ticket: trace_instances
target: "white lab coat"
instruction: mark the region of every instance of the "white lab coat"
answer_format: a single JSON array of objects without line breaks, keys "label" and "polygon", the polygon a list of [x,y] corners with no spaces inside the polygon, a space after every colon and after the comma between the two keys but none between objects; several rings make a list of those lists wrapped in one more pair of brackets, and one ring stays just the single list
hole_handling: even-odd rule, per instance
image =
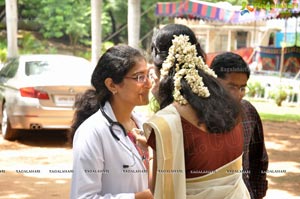
[{"label": "white lab coat", "polygon": [[[108,199],[128,199],[135,199],[134,193],[142,191],[148,188],[148,174],[140,156],[138,152],[128,136],[125,136],[121,128],[115,125],[113,127],[113,131],[126,146],[132,151],[131,152],[113,137],[109,129],[109,123],[99,110],[80,125],[75,134],[73,145],[73,169],[71,193],[71,199],[87,198]],[[113,121],[117,121],[109,103],[107,101],[103,109]],[[139,128],[142,128],[143,117],[133,112],[132,115]],[[124,169],[122,165],[129,165],[129,167]],[[132,156],[132,152],[136,155]]]}]

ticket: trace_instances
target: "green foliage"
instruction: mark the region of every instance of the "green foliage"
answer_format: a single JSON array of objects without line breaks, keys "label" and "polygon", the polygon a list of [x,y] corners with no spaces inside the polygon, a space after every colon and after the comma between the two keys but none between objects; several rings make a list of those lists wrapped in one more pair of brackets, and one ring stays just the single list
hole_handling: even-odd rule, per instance
[{"label": "green foliage", "polygon": [[[226,0],[226,2],[228,2],[233,5],[241,5],[244,10],[247,5],[251,5],[259,9],[261,8],[268,9],[266,8],[271,8],[272,5],[274,5],[274,0]],[[291,2],[291,0],[281,0],[276,2],[278,3],[276,4],[285,3],[287,4]],[[218,0],[204,0],[207,2],[216,2],[214,3],[221,2]]]},{"label": "green foliage", "polygon": [[[18,0],[18,13],[19,21],[31,28],[30,30],[38,30],[42,34],[43,38],[50,39],[56,38],[65,43],[65,41],[74,46],[81,44],[88,46],[91,44],[91,0]],[[127,27],[127,22],[128,0],[102,0],[102,18],[100,23],[102,24],[102,41],[109,41],[114,44],[123,43],[127,43],[128,30]],[[153,28],[157,25],[158,18],[155,15],[155,6],[157,2],[156,0],[141,0],[141,21],[140,36],[142,40],[142,47],[146,49],[151,42]],[[0,0],[0,4],[5,4],[5,0]],[[160,2],[168,2],[171,0],[160,0]]]},{"label": "green foliage", "polygon": [[[244,1],[245,3],[245,0],[244,0],[227,0],[225,1],[233,5],[242,5]],[[217,0],[204,0],[207,2],[212,2],[217,3],[221,1]]]},{"label": "green foliage", "polygon": [[[104,42],[109,40],[113,42],[114,44],[123,43],[127,43],[127,10],[128,12],[127,4],[127,0],[126,1],[118,0],[101,0],[103,1],[103,5],[102,10],[103,11],[102,16],[101,25],[102,23],[102,37]],[[117,34],[115,33],[118,32]]]},{"label": "green foliage", "polygon": [[[84,36],[88,35],[90,16],[89,15],[89,6],[84,6],[83,1],[69,0],[59,1],[61,0],[52,0],[48,2],[44,0],[42,3],[43,8],[41,13],[38,16],[40,17],[38,19],[40,23],[45,24],[41,31],[46,38],[54,37],[59,38],[66,34],[69,36],[71,44],[76,44],[78,40],[78,37]],[[59,7],[56,5],[60,5]]]},{"label": "green foliage", "polygon": [[7,59],[7,49],[5,48],[0,48],[0,63],[3,62],[5,62]]},{"label": "green foliage", "polygon": [[148,105],[149,106],[149,110],[150,112],[154,112],[154,113],[160,110],[160,106],[158,102],[154,96],[153,95],[150,99],[150,101]]},{"label": "green foliage", "polygon": [[18,40],[18,44],[20,51],[21,54],[27,54],[46,53],[56,53],[57,51],[57,49],[53,47],[49,46],[49,42],[45,41],[44,42],[37,39],[36,38],[31,32],[26,32],[22,31],[21,33],[20,31],[20,37]]},{"label": "green foliage", "polygon": [[264,113],[259,113],[260,116],[263,121],[279,121],[283,122],[290,121],[300,121],[300,115],[298,114],[280,114]]},{"label": "green foliage", "polygon": [[42,6],[42,1],[40,0],[18,0],[18,10],[19,20],[24,20],[30,23],[31,22],[33,22],[37,17],[39,13]]},{"label": "green foliage", "polygon": [[5,62],[7,58],[7,42],[6,38],[2,35],[0,35],[0,63],[3,62]]},{"label": "green foliage", "polygon": [[298,92],[293,90],[292,86],[291,88],[290,86],[289,89],[288,96],[289,102],[297,102],[298,100]]},{"label": "green foliage", "polygon": [[[143,14],[141,17],[141,25],[140,32],[141,44],[145,50],[151,48],[147,45],[150,45],[151,43],[154,27],[158,26],[158,20],[159,20],[155,14],[155,6],[158,1],[150,0],[141,0],[141,14]],[[170,2],[170,0],[159,0],[159,2]]]},{"label": "green foliage", "polygon": [[253,0],[248,2],[252,5],[257,5],[261,4],[265,5],[270,4],[268,5],[274,4],[274,1],[272,0]]},{"label": "green foliage", "polygon": [[109,41],[102,43],[102,50],[101,48],[102,52],[104,52],[111,47],[114,46],[114,43]]},{"label": "green foliage", "polygon": [[26,0],[19,0],[19,12],[21,16],[20,18],[26,22],[34,22],[40,24],[40,31],[45,38],[63,38],[64,36],[68,36],[71,45],[76,45],[82,38],[86,37],[90,37],[90,1],[88,0]]},{"label": "green foliage", "polygon": [[247,96],[252,97],[259,96],[263,96],[265,91],[264,87],[262,86],[260,82],[249,82],[247,85],[248,89]]},{"label": "green foliage", "polygon": [[270,90],[269,97],[270,95],[271,99],[274,99],[275,103],[279,106],[281,106],[283,101],[286,100],[286,99],[288,95],[288,88],[283,86],[279,86],[279,87],[271,91]]},{"label": "green foliage", "polygon": [[22,49],[26,49],[26,51],[35,52],[39,52],[44,50],[44,48],[42,44],[39,40],[36,40],[34,36],[29,32],[25,32],[22,34],[20,34],[20,38],[18,40],[18,46]]},{"label": "green foliage", "polygon": [[243,6],[243,10],[246,5],[250,5],[254,6],[257,9],[265,9],[269,10],[275,5],[275,1],[277,5],[280,5],[281,3],[282,6],[290,4],[293,1],[289,0],[281,0],[277,1],[271,0],[248,0],[250,1],[246,1],[242,4]]},{"label": "green foliage", "polygon": [[73,55],[77,56],[85,58],[85,59],[90,60],[91,58],[91,50],[86,50],[82,51],[75,51],[77,52]]},{"label": "green foliage", "polygon": [[[127,43],[127,35],[128,31],[127,26],[127,18],[128,4],[127,6],[128,1],[118,0],[103,0],[102,28],[103,41],[111,40],[114,44],[123,43]],[[141,21],[140,36],[143,48],[147,48],[147,46],[151,41],[152,37],[153,29],[157,24],[157,18],[155,15],[155,6],[158,1],[152,0],[141,0]],[[160,2],[168,2],[171,0],[160,0]]]},{"label": "green foliage", "polygon": [[[266,4],[264,5],[268,4],[273,5],[274,4],[274,0],[249,0],[249,3],[253,4],[257,3],[255,4]],[[290,0],[281,0],[277,1],[277,3],[288,3],[292,1]]]}]

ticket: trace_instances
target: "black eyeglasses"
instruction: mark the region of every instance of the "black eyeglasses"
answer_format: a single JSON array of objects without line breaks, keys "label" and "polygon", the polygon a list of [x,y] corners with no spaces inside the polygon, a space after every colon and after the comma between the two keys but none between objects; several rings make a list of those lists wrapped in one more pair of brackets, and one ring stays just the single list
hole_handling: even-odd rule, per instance
[{"label": "black eyeglasses", "polygon": [[132,79],[138,82],[139,83],[145,83],[150,77],[150,76],[148,73],[147,75],[143,74],[138,74],[138,75],[134,77],[130,77],[126,76],[123,78],[127,78]]}]

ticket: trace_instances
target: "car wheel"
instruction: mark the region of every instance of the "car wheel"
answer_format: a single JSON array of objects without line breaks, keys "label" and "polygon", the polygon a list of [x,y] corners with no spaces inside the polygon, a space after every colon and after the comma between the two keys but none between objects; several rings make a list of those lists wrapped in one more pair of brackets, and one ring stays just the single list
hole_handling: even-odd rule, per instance
[{"label": "car wheel", "polygon": [[4,103],[2,114],[2,120],[1,127],[2,135],[4,138],[4,139],[12,141],[17,139],[17,131],[16,129],[12,129],[11,126],[7,113],[6,107]]}]

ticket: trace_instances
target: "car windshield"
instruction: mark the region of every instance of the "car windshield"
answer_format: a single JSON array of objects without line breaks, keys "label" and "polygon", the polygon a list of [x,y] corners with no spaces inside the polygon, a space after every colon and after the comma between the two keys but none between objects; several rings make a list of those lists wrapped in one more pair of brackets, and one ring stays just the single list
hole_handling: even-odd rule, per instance
[{"label": "car windshield", "polygon": [[90,73],[91,67],[88,61],[87,61],[80,59],[68,59],[61,60],[55,59],[54,60],[32,61],[27,61],[25,64],[25,74],[28,76],[45,75],[50,76],[54,75],[57,76],[64,75],[72,73],[72,75],[81,75],[86,72],[86,73]]}]

